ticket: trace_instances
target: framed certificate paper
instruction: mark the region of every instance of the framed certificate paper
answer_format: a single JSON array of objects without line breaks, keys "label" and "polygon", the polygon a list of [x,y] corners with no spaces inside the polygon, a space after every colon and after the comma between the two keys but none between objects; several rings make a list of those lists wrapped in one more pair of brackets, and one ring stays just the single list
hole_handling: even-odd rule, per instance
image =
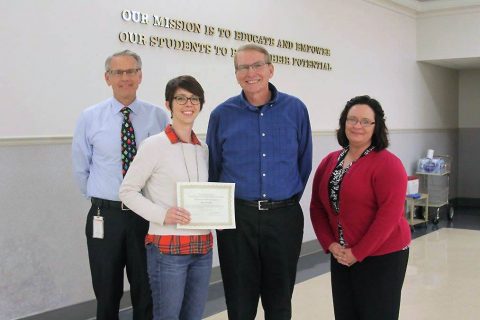
[{"label": "framed certificate paper", "polygon": [[235,218],[234,193],[235,183],[198,182],[177,182],[177,205],[184,208],[190,212],[191,216],[191,222],[186,225],[177,224],[177,228],[182,229],[235,229]]}]

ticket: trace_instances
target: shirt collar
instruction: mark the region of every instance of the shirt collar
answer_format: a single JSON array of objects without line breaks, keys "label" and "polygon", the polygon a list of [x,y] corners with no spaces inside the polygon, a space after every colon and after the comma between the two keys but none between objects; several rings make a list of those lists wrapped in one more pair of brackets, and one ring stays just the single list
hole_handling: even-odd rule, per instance
[{"label": "shirt collar", "polygon": [[[176,144],[177,143],[182,142],[173,129],[174,128],[170,125],[168,125],[164,130],[168,138],[172,144]],[[191,136],[191,144],[198,145],[202,145],[192,129]]]},{"label": "shirt collar", "polygon": [[139,104],[138,99],[135,99],[130,105],[126,106],[125,106],[121,103],[114,97],[112,97],[112,103],[113,109],[115,113],[120,113],[121,110],[125,107],[127,107],[131,109],[132,113],[137,113]]},{"label": "shirt collar", "polygon": [[[271,93],[271,100],[264,104],[267,105],[269,104],[272,105],[276,103],[278,95],[278,91],[275,86],[271,83],[269,81],[268,86],[269,90]],[[250,104],[246,98],[244,93],[242,89],[242,91],[240,95],[240,97],[243,103],[243,106],[247,108],[249,108],[253,110],[257,110],[259,109],[258,106],[254,106]]]}]

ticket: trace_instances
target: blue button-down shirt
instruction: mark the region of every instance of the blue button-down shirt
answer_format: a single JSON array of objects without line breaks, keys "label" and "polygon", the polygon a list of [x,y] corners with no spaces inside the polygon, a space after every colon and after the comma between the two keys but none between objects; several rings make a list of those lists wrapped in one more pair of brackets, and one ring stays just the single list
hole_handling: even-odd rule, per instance
[{"label": "blue button-down shirt", "polygon": [[209,166],[209,180],[215,182],[235,182],[235,197],[246,200],[283,200],[296,196],[301,197],[312,168],[312,145],[311,130],[308,113],[306,106],[297,98],[277,91],[273,85],[269,83],[269,88],[272,94],[272,100],[261,108],[251,105],[242,94],[231,98],[218,106],[211,114],[206,138],[210,153]]},{"label": "blue button-down shirt", "polygon": [[[95,197],[118,201],[118,194],[120,185],[123,179],[122,172],[121,149],[121,127],[123,120],[123,115],[120,111],[124,106],[113,97],[83,111],[77,123],[72,144],[72,154],[74,174],[83,195],[87,197]],[[137,147],[147,137],[161,132],[170,121],[165,111],[151,104],[136,99],[129,107],[132,111],[129,116],[134,129]]]}]

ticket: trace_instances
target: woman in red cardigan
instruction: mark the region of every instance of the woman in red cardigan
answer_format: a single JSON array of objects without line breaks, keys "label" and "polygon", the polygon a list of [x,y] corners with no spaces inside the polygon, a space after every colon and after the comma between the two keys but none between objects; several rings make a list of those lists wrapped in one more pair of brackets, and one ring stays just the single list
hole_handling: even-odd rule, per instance
[{"label": "woman in red cardigan", "polygon": [[389,144],[383,109],[378,101],[367,96],[359,96],[348,101],[340,117],[337,138],[343,149],[331,153],[323,159],[315,174],[310,209],[311,220],[318,240],[326,253],[331,252],[331,280],[335,316],[337,320],[350,319],[379,319],[383,320],[398,319],[401,293],[407,265],[411,238],[409,225],[404,217],[404,206],[407,176],[400,159],[386,149]]}]

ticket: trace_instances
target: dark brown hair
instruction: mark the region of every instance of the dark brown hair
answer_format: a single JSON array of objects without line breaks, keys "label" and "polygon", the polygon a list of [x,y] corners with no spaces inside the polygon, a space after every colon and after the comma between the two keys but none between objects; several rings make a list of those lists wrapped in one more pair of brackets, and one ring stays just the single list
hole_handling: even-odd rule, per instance
[{"label": "dark brown hair", "polygon": [[388,134],[388,130],[386,126],[384,112],[379,102],[367,95],[363,95],[361,96],[357,96],[349,100],[346,104],[340,116],[339,123],[339,128],[337,131],[337,139],[339,144],[343,147],[349,146],[349,142],[345,132],[346,121],[349,110],[355,105],[364,104],[369,106],[373,111],[375,115],[375,125],[374,132],[372,136],[372,145],[375,146],[377,151],[387,148],[389,145]]},{"label": "dark brown hair", "polygon": [[189,75],[183,75],[172,79],[167,83],[165,91],[165,98],[168,102],[171,110],[173,107],[173,102],[176,90],[180,88],[186,90],[199,97],[200,101],[200,110],[201,110],[205,101],[204,95],[204,91],[202,87],[198,81],[193,77]]}]

